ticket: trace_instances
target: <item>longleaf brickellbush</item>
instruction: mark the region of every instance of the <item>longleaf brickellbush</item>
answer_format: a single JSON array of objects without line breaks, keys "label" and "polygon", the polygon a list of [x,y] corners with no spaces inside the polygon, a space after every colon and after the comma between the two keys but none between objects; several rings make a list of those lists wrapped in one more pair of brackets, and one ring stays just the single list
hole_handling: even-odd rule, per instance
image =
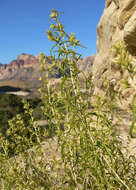
[{"label": "longleaf brickellbush", "polygon": [[[52,9],[50,16],[51,24],[49,30],[47,31],[48,39],[54,42],[51,52],[50,59],[52,63],[47,68],[46,61],[46,56],[42,53],[40,57],[42,71],[45,71],[45,76],[41,78],[42,86],[40,90],[42,103],[42,112],[48,124],[48,129],[41,135],[38,125],[34,125],[33,111],[29,107],[26,101],[24,104],[25,106],[27,119],[18,117],[9,122],[10,126],[8,135],[12,134],[14,147],[16,142],[18,155],[10,157],[8,152],[10,144],[8,140],[1,136],[0,141],[1,152],[0,153],[0,189],[28,189],[73,190],[89,190],[102,190],[110,189],[115,190],[119,189],[136,190],[136,161],[135,157],[126,158],[121,151],[121,141],[114,135],[113,126],[113,114],[116,106],[110,104],[111,100],[115,95],[110,97],[111,93],[105,92],[105,96],[96,95],[96,102],[91,107],[92,91],[92,76],[80,75],[81,71],[78,69],[77,64],[81,56],[75,49],[82,46],[73,33],[69,35],[64,31],[64,27],[59,20],[60,13]],[[50,77],[55,71],[59,71],[61,74],[58,90],[52,85]],[[25,128],[30,128],[29,138],[26,138]],[[48,151],[43,148],[48,141],[50,145]],[[84,81],[85,92],[83,92],[80,80]],[[56,152],[53,153],[55,144],[51,143],[56,141]],[[32,140],[31,135],[35,136],[36,142]],[[22,145],[24,151],[19,151]],[[27,148],[30,142],[31,147]],[[47,140],[47,136],[52,138]],[[52,154],[48,155],[51,150]],[[26,122],[28,126],[24,125]]]}]

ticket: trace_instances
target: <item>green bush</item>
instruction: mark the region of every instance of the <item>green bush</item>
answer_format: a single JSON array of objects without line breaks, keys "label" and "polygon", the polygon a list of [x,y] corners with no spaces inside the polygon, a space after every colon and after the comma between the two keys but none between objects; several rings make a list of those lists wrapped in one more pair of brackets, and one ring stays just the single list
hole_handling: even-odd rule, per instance
[{"label": "green bush", "polygon": [[[22,98],[16,95],[8,94],[4,94],[6,95],[0,95],[0,130],[1,130],[4,135],[9,127],[8,122],[8,120],[10,120],[18,114],[22,114],[21,115],[24,113],[24,109],[22,101]],[[31,99],[27,99],[30,105],[30,107],[34,109],[34,117],[38,120],[42,119],[42,110],[41,112],[40,107],[42,104],[40,98],[33,98]]]},{"label": "green bush", "polygon": [[[47,33],[49,39],[55,43],[52,49],[50,58],[53,63],[46,69],[46,56],[42,53],[40,58],[42,71],[45,71],[45,77],[41,79],[43,83],[41,90],[40,88],[42,104],[41,108],[44,116],[48,123],[49,129],[44,131],[41,137],[40,129],[33,116],[33,110],[26,101],[24,103],[25,113],[24,117],[17,115],[13,120],[9,121],[10,127],[8,134],[11,138],[11,145],[8,140],[1,136],[0,143],[1,150],[0,155],[0,189],[48,189],[53,190],[57,189],[68,190],[83,189],[102,190],[110,189],[114,190],[121,189],[135,190],[136,186],[136,161],[135,157],[126,157],[121,151],[121,142],[114,134],[113,114],[115,115],[118,108],[116,104],[118,97],[110,88],[108,80],[105,83],[105,96],[97,94],[92,99],[92,77],[83,75],[84,86],[87,90],[82,93],[79,74],[80,72],[77,67],[77,63],[81,56],[75,49],[81,46],[80,42],[72,32],[69,36],[64,30],[64,26],[59,22],[59,13],[53,9],[49,17],[53,23]],[[57,92],[55,87],[51,85],[49,78],[56,66],[62,74],[59,90]],[[14,149],[14,153],[18,156],[11,157],[9,147]],[[56,135],[47,141],[47,136],[51,136],[55,129]],[[46,141],[51,145],[48,150],[44,148]],[[55,142],[57,143],[56,152],[54,152]],[[90,101],[94,105],[90,107]],[[29,137],[26,135],[29,131]]]}]

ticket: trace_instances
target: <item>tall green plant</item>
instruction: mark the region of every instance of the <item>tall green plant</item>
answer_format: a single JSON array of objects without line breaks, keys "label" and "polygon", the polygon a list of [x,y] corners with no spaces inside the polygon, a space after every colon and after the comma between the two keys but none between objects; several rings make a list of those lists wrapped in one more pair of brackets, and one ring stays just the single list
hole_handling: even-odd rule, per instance
[{"label": "tall green plant", "polygon": [[[113,121],[112,117],[114,105],[110,104],[111,99],[115,96],[113,93],[108,93],[109,86],[104,97],[99,94],[93,98],[97,101],[93,103],[92,94],[92,75],[87,76],[83,73],[79,75],[80,72],[77,65],[81,55],[76,52],[76,48],[82,45],[72,32],[69,36],[64,30],[64,28],[59,19],[60,13],[52,9],[50,16],[51,24],[47,33],[49,40],[54,42],[51,52],[50,60],[53,62],[48,67],[46,63],[46,56],[42,53],[40,57],[42,71],[45,71],[45,76],[41,78],[42,82],[41,93],[42,105],[41,109],[48,124],[48,130],[45,129],[45,133],[39,133],[38,125],[34,122],[33,111],[27,102],[24,102],[26,112],[24,118],[19,116],[10,121],[9,135],[13,135],[13,139],[21,149],[20,155],[17,147],[18,155],[11,158],[8,153],[9,142],[1,136],[0,141],[1,152],[0,155],[0,189],[47,189],[54,190],[58,189],[69,190],[82,189],[86,190],[90,189],[95,190],[113,189],[111,190],[123,189],[134,190],[136,186],[136,171],[135,158],[126,158],[122,153],[120,149],[121,143],[114,135],[113,128]],[[62,74],[59,80],[58,89],[53,85],[50,78],[57,70]],[[47,136],[52,138],[48,141],[51,145],[49,150],[45,150]],[[22,151],[23,148],[30,143],[32,143],[30,149]],[[30,138],[26,139],[26,128],[30,133]],[[31,138],[35,135],[36,144]],[[54,155],[54,146],[56,146],[57,149]],[[81,81],[85,83],[81,86]],[[83,91],[83,85],[86,90]],[[48,154],[51,150],[51,155]]]},{"label": "tall green plant", "polygon": [[[87,102],[84,99],[85,94],[82,93],[79,82],[80,81],[79,72],[77,65],[80,55],[75,52],[76,47],[80,46],[80,42],[76,39],[74,33],[69,35],[65,33],[63,25],[59,21],[59,13],[53,9],[51,13],[50,18],[53,22],[47,32],[48,38],[55,43],[51,51],[51,57],[52,64],[50,68],[47,68],[48,72],[44,80],[44,84],[46,84],[46,88],[47,94],[44,94],[41,88],[41,91],[46,107],[42,108],[48,118],[49,128],[55,127],[59,146],[61,153],[61,158],[59,161],[60,167],[63,171],[62,177],[58,177],[58,184],[56,184],[56,188],[67,189],[118,189],[116,188],[127,189],[134,188],[135,184],[135,180],[133,180],[134,168],[131,174],[126,172],[129,164],[128,163],[129,160],[125,159],[120,150],[121,145],[117,138],[113,134],[112,111],[112,106],[110,110],[111,114],[107,113],[105,107],[107,91],[104,98],[98,95],[96,104],[93,109],[89,109],[89,104],[91,100],[91,94],[87,94],[88,96]],[[55,66],[62,72],[60,87],[60,91],[58,92],[53,89],[48,78],[50,72],[53,72]],[[43,64],[47,61],[43,54],[41,56],[41,61]],[[61,125],[62,121],[64,126],[62,131]],[[131,176],[131,186],[128,175]],[[121,165],[125,165],[125,171]],[[88,81],[86,77],[83,80]],[[109,98],[110,98],[110,93],[108,93]],[[46,71],[46,64],[44,68]],[[109,99],[107,103],[110,103]]]}]

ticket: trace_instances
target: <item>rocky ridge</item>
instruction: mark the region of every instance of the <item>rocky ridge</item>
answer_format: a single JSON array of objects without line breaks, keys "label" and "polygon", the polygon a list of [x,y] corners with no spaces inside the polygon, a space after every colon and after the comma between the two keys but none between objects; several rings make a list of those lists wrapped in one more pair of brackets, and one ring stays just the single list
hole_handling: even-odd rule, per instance
[{"label": "rocky ridge", "polygon": [[[37,81],[40,77],[42,74],[41,70],[40,69],[39,55],[37,56],[30,55],[26,54],[20,54],[16,59],[10,62],[10,64],[0,64],[0,81],[11,80],[31,81]],[[95,56],[94,54],[93,56],[89,56],[80,60],[78,64],[79,65],[79,69],[82,70],[87,73],[88,72],[90,72]],[[51,63],[48,57],[47,58],[47,64],[49,64]],[[56,77],[58,76],[54,76],[54,78]]]},{"label": "rocky ridge", "polygon": [[11,64],[4,64],[0,65],[0,79],[1,81],[4,80],[37,80],[37,79],[40,75],[40,66],[38,58],[38,56],[29,55],[25,54],[22,54],[18,56],[17,59],[14,60],[9,63]]}]

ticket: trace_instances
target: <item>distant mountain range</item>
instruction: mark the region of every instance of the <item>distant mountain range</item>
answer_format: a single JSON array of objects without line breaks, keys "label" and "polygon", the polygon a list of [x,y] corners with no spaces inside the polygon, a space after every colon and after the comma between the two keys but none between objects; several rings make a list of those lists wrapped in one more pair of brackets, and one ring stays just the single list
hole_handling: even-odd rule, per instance
[{"label": "distant mountain range", "polygon": [[[10,64],[0,64],[0,81],[11,80],[28,81],[37,81],[42,74],[42,73],[40,70],[39,56],[40,55],[36,56],[25,54],[20,54],[16,59],[10,62]],[[85,72],[90,72],[92,67],[95,56],[95,55],[87,57],[81,59],[78,64],[79,64],[79,68]],[[49,64],[51,63],[48,57],[47,58],[47,64]],[[55,79],[55,76],[54,77]]]},{"label": "distant mountain range", "polygon": [[40,64],[38,58],[38,56],[29,55],[25,54],[22,54],[18,56],[17,59],[14,60],[9,63],[11,64],[0,64],[0,81],[10,80],[14,80],[29,81],[38,80],[38,77],[39,79],[41,73],[40,68]]},{"label": "distant mountain range", "polygon": [[[38,88],[39,89],[41,85],[41,84],[39,80],[40,76],[44,75],[44,74],[40,69],[39,55],[37,56],[30,55],[26,54],[20,54],[16,59],[12,61],[8,64],[0,64],[0,94],[6,93],[5,92],[5,88],[7,92],[8,91],[12,92],[15,91],[11,89],[16,88],[14,89],[19,88],[28,92],[29,89],[29,97],[34,97],[39,96]],[[93,63],[94,61],[95,55],[91,56],[89,56],[81,59],[78,63],[78,65],[79,69],[85,72],[86,74],[91,72]],[[60,73],[56,70],[52,76],[50,77],[53,79],[53,83],[57,85],[58,81],[59,82],[58,78],[60,77]],[[51,64],[51,62],[47,56],[47,61],[46,65]]]}]

